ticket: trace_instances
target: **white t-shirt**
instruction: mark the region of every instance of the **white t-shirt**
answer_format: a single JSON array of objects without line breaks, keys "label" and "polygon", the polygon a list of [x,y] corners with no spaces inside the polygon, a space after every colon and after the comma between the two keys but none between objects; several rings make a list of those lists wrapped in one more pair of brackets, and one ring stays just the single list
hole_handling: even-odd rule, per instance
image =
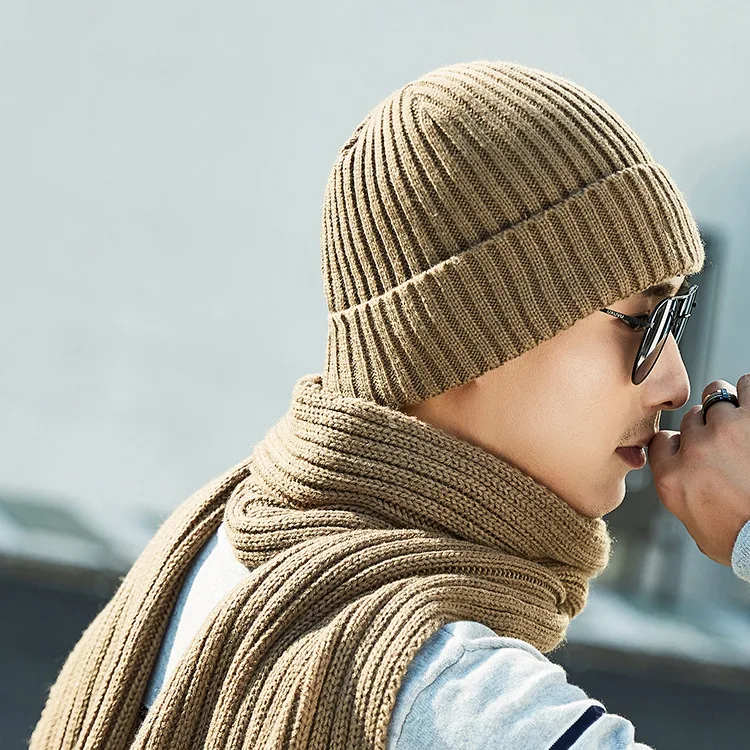
[{"label": "white t-shirt", "polygon": [[[478,622],[462,621],[446,624],[423,645],[410,664],[399,691],[389,727],[388,750],[470,750],[510,748],[514,750],[569,750],[648,750],[648,746],[635,742],[633,725],[623,717],[608,713],[599,701],[589,698],[583,690],[567,682],[565,671],[525,641],[497,636],[492,630]],[[209,614],[235,586],[250,576],[250,570],[236,558],[222,523],[193,561],[172,614],[143,702],[149,708]],[[731,563],[737,575],[750,582],[750,521],[743,528],[735,544]]]}]

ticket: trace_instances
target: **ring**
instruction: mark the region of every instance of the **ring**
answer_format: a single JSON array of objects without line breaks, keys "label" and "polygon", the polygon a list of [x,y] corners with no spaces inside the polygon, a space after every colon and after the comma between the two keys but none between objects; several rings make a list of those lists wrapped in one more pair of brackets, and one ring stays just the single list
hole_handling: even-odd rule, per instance
[{"label": "ring", "polygon": [[706,419],[707,410],[713,405],[721,401],[726,401],[732,403],[737,407],[740,407],[738,397],[724,388],[714,391],[707,395],[702,404],[703,417],[704,425],[707,424]]}]

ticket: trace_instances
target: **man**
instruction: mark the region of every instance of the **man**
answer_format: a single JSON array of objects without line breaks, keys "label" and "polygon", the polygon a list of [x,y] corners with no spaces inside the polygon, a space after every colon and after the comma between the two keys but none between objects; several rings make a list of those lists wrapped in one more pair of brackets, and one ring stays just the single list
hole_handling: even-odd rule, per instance
[{"label": "man", "polygon": [[696,297],[690,279],[705,262],[697,227],[677,187],[625,123],[604,102],[567,80],[515,64],[481,62],[441,68],[396,91],[369,114],[340,151],[329,178],[323,215],[322,272],[330,312],[325,372],[298,380],[288,410],[246,460],[191,497],[167,520],[72,652],[51,692],[30,748],[515,748],[637,748],[632,725],[565,681],[564,672],[543,656],[562,642],[568,622],[585,606],[588,583],[608,563],[609,539],[603,517],[623,500],[626,472],[643,464],[646,445],[663,502],[681,518],[705,553],[750,578],[750,473],[743,473],[750,447],[750,378],[738,382],[739,402],[710,404],[687,413],[681,434],[658,432],[660,412],[686,404],[690,386],[677,344]]}]

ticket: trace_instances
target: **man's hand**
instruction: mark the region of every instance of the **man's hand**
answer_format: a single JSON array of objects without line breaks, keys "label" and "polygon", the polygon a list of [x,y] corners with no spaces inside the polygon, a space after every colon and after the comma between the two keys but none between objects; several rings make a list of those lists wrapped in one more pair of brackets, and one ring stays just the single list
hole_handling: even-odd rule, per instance
[{"label": "man's hand", "polygon": [[683,416],[680,432],[664,430],[656,434],[648,448],[648,458],[658,495],[664,506],[682,522],[702,553],[718,563],[730,566],[733,547],[740,530],[750,518],[750,372],[739,378],[736,389],[726,381],[718,380],[711,383],[704,389],[702,397],[723,387],[739,396],[740,408],[729,402],[721,402],[709,408],[704,426],[702,406],[694,406]]}]

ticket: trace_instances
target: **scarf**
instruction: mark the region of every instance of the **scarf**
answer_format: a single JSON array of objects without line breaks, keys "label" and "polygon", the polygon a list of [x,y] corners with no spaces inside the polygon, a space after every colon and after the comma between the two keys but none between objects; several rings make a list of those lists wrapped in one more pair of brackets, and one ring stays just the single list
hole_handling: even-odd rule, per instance
[{"label": "scarf", "polygon": [[[290,408],[244,461],[194,494],[165,521],[123,580],[113,598],[88,627],[63,666],[32,737],[29,750],[60,748],[83,750],[229,748],[386,748],[388,724],[407,665],[427,639],[446,623],[461,620],[481,621],[500,635],[519,638],[548,653],[563,641],[568,623],[585,605],[589,580],[607,565],[610,541],[604,520],[582,517],[552,491],[498,457],[400,411],[325,390],[319,375],[306,375],[295,384]],[[140,725],[137,713],[189,563],[223,520],[237,557],[253,571],[214,609]]]}]

